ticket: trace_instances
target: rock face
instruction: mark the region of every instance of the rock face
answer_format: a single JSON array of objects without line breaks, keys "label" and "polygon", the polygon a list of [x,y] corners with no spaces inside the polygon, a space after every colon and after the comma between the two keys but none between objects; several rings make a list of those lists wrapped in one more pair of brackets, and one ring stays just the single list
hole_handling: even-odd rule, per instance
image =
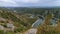
[{"label": "rock face", "polygon": [[34,15],[31,15],[30,18],[34,18]]},{"label": "rock face", "polygon": [[30,29],[23,34],[36,34],[37,30],[38,29],[31,28],[33,29]]},{"label": "rock face", "polygon": [[6,21],[6,19],[5,19],[1,17],[0,16],[0,21]]},{"label": "rock face", "polygon": [[4,30],[4,28],[1,24],[0,26],[0,30]]},{"label": "rock face", "polygon": [[7,23],[7,27],[11,29],[13,32],[14,30],[14,25],[11,23]]}]

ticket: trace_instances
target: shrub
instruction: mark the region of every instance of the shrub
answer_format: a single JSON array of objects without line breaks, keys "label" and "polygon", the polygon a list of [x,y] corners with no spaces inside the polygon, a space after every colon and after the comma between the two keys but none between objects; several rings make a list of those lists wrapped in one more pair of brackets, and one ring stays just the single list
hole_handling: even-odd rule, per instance
[{"label": "shrub", "polygon": [[11,31],[7,31],[7,32],[4,33],[6,34],[13,34],[15,33]]},{"label": "shrub", "polygon": [[4,31],[2,30],[0,30],[0,34],[4,34]]}]

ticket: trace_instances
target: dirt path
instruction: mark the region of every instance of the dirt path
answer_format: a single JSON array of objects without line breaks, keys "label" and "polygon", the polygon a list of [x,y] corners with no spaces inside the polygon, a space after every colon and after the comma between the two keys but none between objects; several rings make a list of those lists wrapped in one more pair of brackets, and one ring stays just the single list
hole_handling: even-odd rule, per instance
[{"label": "dirt path", "polygon": [[37,30],[38,29],[33,28],[31,29],[30,29],[27,31],[22,34],[36,34]]}]

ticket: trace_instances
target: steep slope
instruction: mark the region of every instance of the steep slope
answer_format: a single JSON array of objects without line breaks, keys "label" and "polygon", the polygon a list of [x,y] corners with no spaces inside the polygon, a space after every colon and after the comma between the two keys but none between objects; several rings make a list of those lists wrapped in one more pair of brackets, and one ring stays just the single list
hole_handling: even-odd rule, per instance
[{"label": "steep slope", "polygon": [[[14,12],[10,12],[10,11],[3,11],[3,10],[0,10],[0,16],[1,17],[0,20],[1,20],[0,23],[3,23],[2,26],[4,26],[6,28],[6,25],[7,23],[12,23],[15,26],[15,29],[14,32],[21,32],[24,31],[28,29],[31,28],[31,25],[36,21],[36,18],[33,18],[33,19],[27,17],[27,15],[23,14],[22,15],[19,15],[20,14],[14,13]],[[4,21],[5,20],[5,21]],[[1,25],[1,24],[0,25]]]}]

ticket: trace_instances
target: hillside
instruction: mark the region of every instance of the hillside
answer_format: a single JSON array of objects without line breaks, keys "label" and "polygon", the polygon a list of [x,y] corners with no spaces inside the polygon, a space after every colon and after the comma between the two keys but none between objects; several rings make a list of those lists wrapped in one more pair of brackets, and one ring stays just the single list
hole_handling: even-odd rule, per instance
[{"label": "hillside", "polygon": [[[10,8],[10,7],[9,8],[0,8],[0,34],[19,34],[21,33],[24,34],[24,33],[35,33],[36,34],[36,32],[37,32],[37,34],[54,34],[57,33],[57,34],[60,34],[60,8],[23,8],[22,7],[20,8],[20,7],[15,7],[13,8],[13,7]],[[31,27],[33,23],[35,23],[37,25],[37,27],[36,27],[37,31],[35,32],[35,29]],[[40,22],[42,23],[41,20],[45,22],[42,25],[38,26],[38,25]],[[38,20],[38,23],[35,21]],[[42,18],[44,18],[43,20]],[[32,32],[32,30],[34,31]],[[41,19],[40,18],[41,18]],[[39,20],[38,20],[39,19]],[[35,23],[36,22],[36,23]],[[31,30],[30,30],[31,29]],[[33,30],[34,29],[34,30]]]},{"label": "hillside", "polygon": [[[14,32],[12,33],[22,32],[29,29],[30,27],[31,29],[31,25],[35,22],[37,18],[36,17],[34,18],[29,18],[30,15],[28,14],[29,15],[25,14],[20,14],[13,12],[0,10],[0,25],[4,27],[5,30],[7,30],[7,28],[9,32],[10,30],[9,31],[10,27],[9,29],[7,26],[8,23],[13,25],[14,27]],[[10,26],[11,26],[11,25],[10,24]]]}]

